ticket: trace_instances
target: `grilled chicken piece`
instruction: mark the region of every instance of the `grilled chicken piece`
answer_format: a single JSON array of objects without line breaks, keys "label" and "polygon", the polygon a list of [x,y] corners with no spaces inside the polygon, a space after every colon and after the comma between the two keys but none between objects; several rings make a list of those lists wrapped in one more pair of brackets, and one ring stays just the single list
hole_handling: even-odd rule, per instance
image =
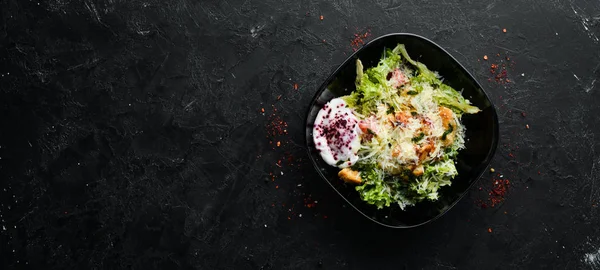
[{"label": "grilled chicken piece", "polygon": [[411,115],[405,112],[396,112],[395,116],[396,120],[404,124],[407,124],[409,119],[411,118]]},{"label": "grilled chicken piece", "polygon": [[441,106],[439,110],[439,114],[442,120],[443,126],[445,130],[450,132],[444,133],[445,137],[442,138],[442,142],[443,142],[445,147],[446,146],[450,145],[453,143],[457,127],[457,125],[454,119],[454,112],[450,109],[446,107]]},{"label": "grilled chicken piece", "polygon": [[433,141],[430,140],[426,142],[428,143],[422,145],[417,151],[418,156],[419,158],[419,162],[422,162],[426,160],[431,152],[434,152],[435,148],[435,145]]}]

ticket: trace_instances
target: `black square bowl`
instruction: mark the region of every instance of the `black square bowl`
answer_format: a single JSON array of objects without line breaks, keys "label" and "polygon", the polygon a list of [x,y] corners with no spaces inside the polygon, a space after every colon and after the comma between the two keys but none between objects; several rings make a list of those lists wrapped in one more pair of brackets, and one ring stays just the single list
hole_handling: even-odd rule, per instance
[{"label": "black square bowl", "polygon": [[[410,228],[425,224],[436,219],[445,213],[459,201],[483,174],[492,159],[498,143],[499,126],[496,112],[492,103],[480,85],[470,73],[453,57],[449,53],[433,42],[418,35],[403,33],[383,35],[371,41],[353,54],[336,69],[321,86],[313,98],[307,113],[305,139],[310,158],[316,169],[325,181],[331,185],[337,193],[359,212],[371,220],[381,225],[394,228]],[[324,104],[334,98],[348,94],[355,90],[356,64],[356,58],[360,59],[366,69],[377,65],[385,48],[393,48],[398,44],[404,44],[411,58],[424,63],[430,70],[439,72],[445,83],[462,92],[463,96],[483,111],[473,115],[466,114],[462,116],[462,121],[466,128],[465,149],[461,150],[457,158],[456,166],[459,174],[452,182],[451,186],[441,187],[439,199],[435,202],[423,201],[403,211],[400,207],[394,204],[387,208],[379,209],[361,200],[353,185],[346,184],[336,175],[340,170],[325,163],[316,149],[312,137],[312,130],[316,116]]]}]

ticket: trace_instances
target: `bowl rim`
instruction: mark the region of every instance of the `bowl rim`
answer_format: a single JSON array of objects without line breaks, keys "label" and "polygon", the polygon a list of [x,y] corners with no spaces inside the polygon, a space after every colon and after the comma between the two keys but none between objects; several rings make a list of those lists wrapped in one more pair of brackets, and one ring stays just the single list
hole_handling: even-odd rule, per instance
[{"label": "bowl rim", "polygon": [[[490,103],[493,116],[493,120],[495,123],[494,137],[492,139],[492,146],[483,161],[487,160],[485,168],[489,166],[495,154],[499,140],[499,122],[495,106],[485,90],[473,75],[451,54],[441,46],[429,39],[419,35],[411,33],[400,33],[390,33],[379,36],[371,40],[362,46],[342,62],[325,80],[319,87],[312,99],[306,113],[305,120],[305,128],[307,128],[311,111],[317,99],[333,80],[342,67],[346,66],[348,62],[353,60],[357,54],[377,41],[386,38],[394,36],[406,36],[420,39],[436,47],[446,54],[474,81],[476,86],[480,89],[485,97]],[[406,229],[415,228],[432,222],[444,215],[457,204],[480,179],[486,170],[482,170],[473,182],[465,189],[460,196],[445,209],[433,218],[417,224],[411,225],[403,225],[395,226],[383,223],[372,218],[367,215],[353,204],[332,185],[323,174],[312,155],[309,145],[308,138],[305,133],[305,146],[312,164],[322,179],[329,184],[338,195],[358,212],[365,217],[373,222],[385,227],[397,229]]]}]

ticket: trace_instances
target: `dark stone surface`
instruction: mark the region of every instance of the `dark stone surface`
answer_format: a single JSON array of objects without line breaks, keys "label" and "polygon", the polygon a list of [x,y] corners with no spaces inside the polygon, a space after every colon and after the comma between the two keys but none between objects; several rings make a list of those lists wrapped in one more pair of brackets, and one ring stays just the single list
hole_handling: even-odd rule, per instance
[{"label": "dark stone surface", "polygon": [[[64,0],[32,1],[0,0],[0,219],[0,260],[3,269],[173,269],[346,269],[385,268],[389,269],[600,268],[600,219],[598,205],[600,198],[600,149],[595,137],[600,135],[600,10],[599,1],[455,1],[349,1],[172,1]],[[432,224],[409,230],[392,230],[374,225],[345,205],[307,162],[302,133],[305,111],[316,90],[329,73],[351,53],[353,34],[370,30],[372,37],[392,32],[410,32],[423,35],[442,45],[480,80],[498,108],[501,125],[501,143],[492,165],[497,173],[485,175],[478,184],[453,210]],[[499,176],[512,182],[505,201],[493,207],[480,207]],[[287,134],[268,139],[267,128],[273,110],[288,123]],[[491,63],[503,63],[507,64],[508,83],[497,83],[489,72]],[[316,201],[312,208],[304,201]]]}]

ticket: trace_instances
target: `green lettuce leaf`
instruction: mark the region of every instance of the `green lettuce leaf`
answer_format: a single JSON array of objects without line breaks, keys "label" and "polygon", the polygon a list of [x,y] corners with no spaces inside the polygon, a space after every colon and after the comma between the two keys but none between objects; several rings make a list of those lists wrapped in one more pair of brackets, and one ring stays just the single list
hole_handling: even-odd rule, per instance
[{"label": "green lettuce leaf", "polygon": [[434,91],[434,98],[437,102],[450,108],[455,112],[461,114],[463,113],[474,114],[480,111],[477,107],[470,105],[469,101],[464,98],[458,91],[447,85],[442,83],[437,74],[431,71],[422,63],[412,60],[408,54],[404,45],[400,44],[392,51],[403,55],[404,59],[417,68],[419,72],[418,76],[413,77],[411,81],[416,85],[423,82],[437,86],[437,91]]},{"label": "green lettuce leaf", "polygon": [[356,187],[362,200],[377,207],[379,209],[385,207],[389,207],[394,200],[389,187],[383,180],[382,176],[375,170],[371,169],[366,171],[361,171],[361,177],[365,184]]},{"label": "green lettuce leaf", "polygon": [[376,67],[370,68],[365,72],[374,83],[380,83],[387,87],[387,75],[394,70],[400,66],[401,62],[401,57],[399,54],[395,53],[390,49],[386,49],[383,54],[383,56]]},{"label": "green lettuce leaf", "polygon": [[363,73],[363,67],[361,61],[357,59],[357,71],[356,90],[349,95],[342,98],[347,102],[349,106],[361,113],[369,112],[375,110],[378,101],[381,100],[384,89],[384,85],[378,82],[378,80],[372,72],[367,72]]},{"label": "green lettuce leaf", "polygon": [[418,69],[419,73],[416,79],[422,82],[427,82],[431,84],[437,85],[441,84],[441,80],[439,78],[437,74],[431,71],[422,63],[413,60],[408,54],[404,45],[399,43],[395,49],[394,47],[393,53],[397,54],[401,54],[407,61]]},{"label": "green lettuce leaf", "polygon": [[424,173],[422,177],[416,179],[416,181],[410,184],[409,189],[414,192],[414,200],[420,201],[425,199],[432,200],[437,200],[439,196],[438,191],[441,187],[451,185],[451,181],[458,173],[453,161],[448,159],[449,160],[442,161],[435,164],[426,165]]},{"label": "green lettuce leaf", "polygon": [[481,110],[474,106],[470,105],[470,102],[466,99],[457,91],[451,87],[442,83],[437,90],[438,91],[434,91],[434,95],[433,97],[436,102],[447,107],[451,109],[456,113],[460,114],[464,113],[473,114],[477,113]]}]

